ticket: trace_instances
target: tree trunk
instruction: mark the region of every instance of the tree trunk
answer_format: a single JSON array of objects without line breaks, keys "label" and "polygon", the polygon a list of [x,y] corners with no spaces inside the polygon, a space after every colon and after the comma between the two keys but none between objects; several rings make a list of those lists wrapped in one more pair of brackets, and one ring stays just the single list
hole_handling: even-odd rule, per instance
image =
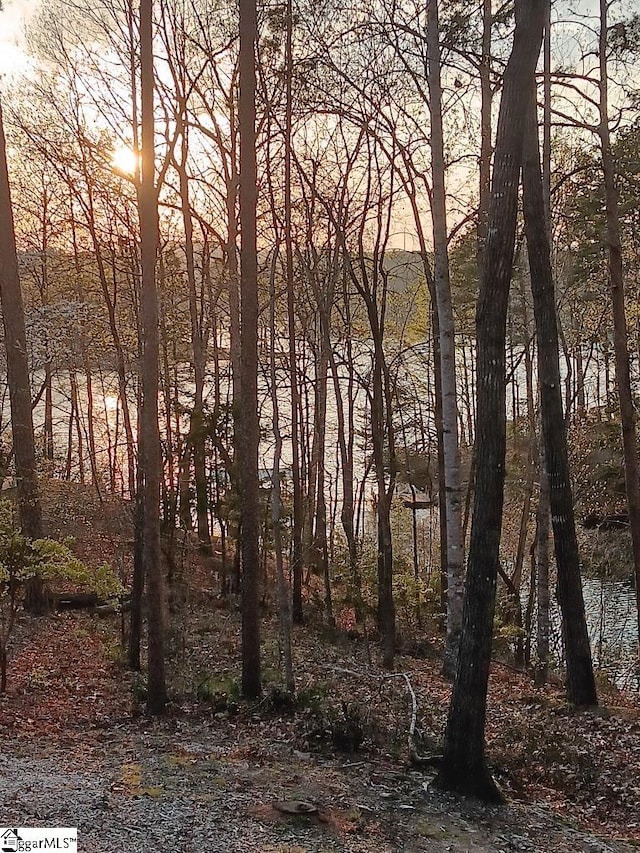
[{"label": "tree trunk", "polygon": [[638,465],[635,410],[630,375],[626,315],[625,311],[624,278],[617,191],[615,184],[615,169],[611,149],[608,110],[607,32],[607,12],[611,3],[607,0],[600,0],[599,60],[600,64],[600,116],[599,131],[604,183],[609,286],[611,298],[614,334],[615,374],[620,408],[627,502],[633,551],[637,608],[637,621],[638,639],[640,644],[640,469]]},{"label": "tree trunk", "polygon": [[141,464],[143,475],[143,561],[148,593],[148,712],[153,715],[163,713],[167,700],[164,649],[165,621],[164,590],[160,548],[160,495],[162,464],[158,417],[159,355],[158,303],[155,272],[158,235],[157,191],[155,185],[153,95],[154,85],[152,18],[152,0],[140,0],[140,31],[142,119],[142,177],[138,192],[141,244],[141,267],[142,271],[141,312],[143,340],[142,373],[143,400],[140,432],[143,436]]},{"label": "tree trunk", "polygon": [[478,244],[477,256],[479,273],[481,273],[487,236],[487,225],[490,197],[491,167],[492,133],[492,122],[491,118],[493,95],[493,88],[491,78],[491,52],[493,16],[492,11],[492,0],[483,0],[482,13],[483,19],[482,42],[482,52],[479,72],[481,89],[481,131],[479,169],[479,204],[477,234]]},{"label": "tree trunk", "polygon": [[[101,492],[97,462],[95,435],[93,381],[90,358],[89,357],[85,332],[81,327],[79,335],[79,345],[81,358],[85,376],[87,407],[86,415],[89,459],[91,468],[93,483],[99,497],[101,500]],[[77,227],[72,194],[70,194],[69,205],[74,260],[75,280],[75,293],[79,302],[83,302],[85,297],[82,285],[82,278],[80,260],[80,252],[77,240]]]},{"label": "tree trunk", "polygon": [[181,162],[177,165],[179,180],[181,209],[185,238],[185,252],[189,299],[189,308],[194,374],[194,402],[191,414],[188,440],[193,452],[194,475],[196,498],[196,516],[199,544],[206,552],[210,552],[211,540],[208,522],[208,500],[205,461],[205,437],[203,404],[206,360],[206,340],[201,313],[198,309],[198,299],[195,268],[195,254],[193,236],[193,224],[189,199],[189,184],[187,170],[188,138],[188,126],[185,115],[183,115]]},{"label": "tree trunk", "polygon": [[514,255],[520,166],[527,104],[521,97],[535,70],[542,40],[544,0],[517,0],[516,5],[516,26],[512,51],[505,70],[498,124],[487,239],[484,256],[476,321],[478,373],[476,485],[459,657],[446,729],[443,763],[436,782],[444,788],[490,800],[501,800],[502,796],[489,771],[485,758],[484,733],[504,490],[506,435],[505,391],[506,387],[505,350],[508,296]]},{"label": "tree trunk", "polygon": [[258,458],[259,430],[257,394],[258,353],[257,222],[256,103],[255,47],[257,39],[256,0],[240,0],[239,11],[240,53],[239,64],[240,84],[239,107],[240,149],[241,316],[241,396],[238,402],[239,443],[236,447],[236,454],[239,458],[239,477],[241,488],[242,613],[242,693],[247,698],[256,698],[261,692],[259,597],[259,513]]},{"label": "tree trunk", "polygon": [[291,0],[287,0],[286,10],[285,83],[286,91],[284,141],[285,145],[284,172],[284,227],[289,364],[289,382],[290,394],[293,507],[292,530],[292,563],[291,570],[293,578],[292,603],[292,615],[294,623],[301,624],[304,618],[302,593],[303,579],[303,547],[304,501],[300,463],[300,399],[297,374],[298,370],[295,317],[296,313],[293,273],[292,200],[291,195],[292,165],[293,72],[292,36],[293,32],[293,12]]},{"label": "tree trunk", "polygon": [[276,299],[275,284],[275,272],[272,269],[270,293],[270,373],[274,439],[273,466],[271,496],[271,523],[275,553],[278,606],[280,651],[284,668],[285,689],[292,695],[295,691],[295,683],[293,671],[292,644],[292,622],[290,590],[285,576],[281,522],[282,496],[280,470],[283,442],[280,426],[280,411],[279,407],[276,362],[276,342],[277,338],[275,312]]},{"label": "tree trunk", "polygon": [[547,469],[544,441],[541,441],[539,451],[539,474],[540,478],[536,533],[533,551],[536,562],[536,571],[535,576],[537,595],[537,625],[535,682],[540,685],[545,684],[548,677],[550,630],[549,552],[549,506],[550,494],[549,477]]},{"label": "tree trunk", "polygon": [[577,705],[596,705],[597,698],[585,615],[570,477],[565,422],[563,413],[557,323],[549,239],[547,230],[537,128],[535,86],[533,74],[526,92],[529,96],[526,134],[523,155],[523,204],[538,346],[538,368],[541,398],[542,426],[546,460],[549,472],[550,502],[558,578],[558,596],[561,609],[567,673],[567,688],[570,701]]},{"label": "tree trunk", "polygon": [[318,456],[314,526],[313,555],[316,570],[322,575],[324,587],[324,618],[328,625],[336,625],[333,613],[327,533],[327,513],[325,492],[326,468],[326,424],[329,351],[331,347],[328,324],[329,320],[326,305],[320,307],[320,356],[318,361],[315,386],[314,431],[317,438]]},{"label": "tree trunk", "polygon": [[[354,427],[353,418],[353,396],[354,374],[351,340],[349,338],[346,342],[346,364],[348,372],[347,397],[347,413],[346,418],[341,384],[334,352],[330,349],[329,356],[335,398],[338,433],[338,444],[340,455],[342,483],[342,498],[341,521],[346,540],[349,559],[349,576],[352,587],[351,597],[355,612],[356,621],[360,623],[362,616],[362,594],[354,520],[354,471],[353,448]],[[348,312],[348,305],[345,301],[345,312]]]},{"label": "tree trunk", "polygon": [[447,632],[443,671],[452,678],[455,673],[462,618],[464,560],[464,545],[462,535],[460,466],[458,436],[458,413],[456,384],[455,333],[449,270],[446,209],[444,146],[442,115],[442,98],[440,74],[440,55],[438,2],[429,2],[427,24],[429,104],[431,121],[431,151],[433,184],[431,205],[433,226],[434,254],[434,266],[433,277],[438,310],[442,395],[442,419],[444,474],[444,486],[446,501],[447,563]]},{"label": "tree trunk", "polygon": [[[19,276],[4,130],[2,107],[0,102],[0,297],[2,308],[10,401],[12,431],[20,525],[25,536],[36,539],[42,536],[42,519],[37,480],[34,437],[23,303]],[[39,610],[44,602],[33,601],[33,605]]]}]

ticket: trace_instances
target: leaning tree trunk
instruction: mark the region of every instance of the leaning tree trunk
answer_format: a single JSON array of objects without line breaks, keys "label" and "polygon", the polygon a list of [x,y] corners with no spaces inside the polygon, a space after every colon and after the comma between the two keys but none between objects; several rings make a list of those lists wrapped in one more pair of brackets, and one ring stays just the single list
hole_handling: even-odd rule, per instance
[{"label": "leaning tree trunk", "polygon": [[523,155],[523,200],[525,225],[538,345],[538,365],[543,435],[547,468],[549,472],[549,495],[558,579],[558,597],[562,615],[562,629],[565,649],[568,697],[575,705],[596,705],[597,697],[584,606],[569,467],[565,422],[563,414],[556,309],[546,217],[537,130],[535,83],[532,75],[530,84],[527,126]]},{"label": "leaning tree trunk", "polygon": [[488,800],[500,800],[502,796],[490,773],[485,758],[484,735],[504,491],[506,436],[506,376],[505,353],[507,306],[514,254],[520,166],[527,104],[521,96],[535,70],[542,39],[545,0],[516,0],[516,26],[512,51],[506,67],[498,122],[487,239],[484,255],[476,322],[478,372],[476,484],[459,657],[446,729],[443,763],[436,781],[441,787]]}]

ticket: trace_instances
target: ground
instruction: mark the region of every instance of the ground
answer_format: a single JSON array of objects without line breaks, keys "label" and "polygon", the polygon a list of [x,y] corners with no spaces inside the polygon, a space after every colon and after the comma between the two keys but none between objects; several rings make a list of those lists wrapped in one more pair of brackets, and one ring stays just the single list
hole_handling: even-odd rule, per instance
[{"label": "ground", "polygon": [[[524,676],[498,665],[494,670],[488,726],[489,754],[510,803],[505,807],[490,807],[444,795],[432,787],[433,770],[416,770],[407,763],[405,743],[410,714],[404,678],[380,678],[381,672],[363,663],[363,649],[349,639],[320,637],[315,630],[299,629],[295,646],[301,704],[295,709],[275,708],[272,621],[266,622],[265,699],[250,707],[235,699],[233,672],[237,650],[238,615],[217,609],[191,610],[185,645],[172,659],[185,684],[196,674],[198,699],[184,689],[162,720],[150,720],[142,714],[140,682],[124,670],[119,660],[117,617],[98,618],[84,613],[65,613],[46,619],[23,617],[11,666],[9,693],[0,699],[0,816],[3,825],[78,826],[82,851],[226,851],[272,853],[339,851],[382,853],[389,851],[573,851],[624,851],[640,848],[640,799],[636,776],[640,757],[638,709],[629,699],[612,711],[577,713],[566,707],[557,688],[535,691]],[[408,673],[418,700],[419,718],[427,742],[443,725],[449,687],[440,677],[437,657],[399,659],[397,671]],[[357,753],[337,752],[330,733],[338,728],[346,709],[360,721],[364,737]],[[312,806],[314,814],[289,814]]]},{"label": "ground", "polygon": [[[435,766],[415,767],[408,759],[407,736],[416,699],[416,739],[420,753],[436,753],[444,731],[451,686],[441,676],[441,640],[425,626],[406,637],[393,674],[379,669],[377,645],[342,619],[343,630],[327,630],[311,612],[307,625],[295,628],[294,647],[297,699],[293,704],[283,692],[276,615],[267,599],[263,611],[263,699],[249,705],[238,698],[240,616],[232,602],[218,602],[210,564],[191,549],[177,564],[179,596],[172,596],[168,656],[172,701],[164,718],[153,721],[144,715],[144,676],[128,672],[123,664],[121,615],[67,612],[40,619],[21,614],[11,649],[8,692],[0,698],[0,822],[4,826],[78,826],[81,851],[100,853],[207,850],[216,853],[255,853],[439,851],[498,853],[502,851],[624,851],[640,849],[640,705],[637,698],[600,684],[601,709],[578,711],[567,705],[560,682],[536,689],[529,675],[497,661],[492,668],[487,723],[487,753],[509,804],[500,808],[447,796],[432,786]],[[114,505],[96,513],[77,489],[56,495],[55,504],[67,506],[79,553],[98,562],[106,558],[126,568],[130,526],[128,511]],[[69,529],[59,510],[47,515],[62,531]]]}]

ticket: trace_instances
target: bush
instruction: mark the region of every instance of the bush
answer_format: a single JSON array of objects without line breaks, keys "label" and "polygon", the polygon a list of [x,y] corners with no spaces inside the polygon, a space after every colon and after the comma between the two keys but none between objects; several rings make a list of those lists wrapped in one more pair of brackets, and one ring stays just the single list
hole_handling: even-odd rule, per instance
[{"label": "bush", "polygon": [[13,506],[7,501],[0,501],[0,693],[6,692],[8,649],[18,610],[23,601],[26,585],[32,580],[50,581],[56,579],[66,580],[102,598],[116,597],[123,592],[122,584],[110,567],[105,564],[92,571],[70,551],[68,544],[45,538],[33,540],[25,536],[13,525]]}]

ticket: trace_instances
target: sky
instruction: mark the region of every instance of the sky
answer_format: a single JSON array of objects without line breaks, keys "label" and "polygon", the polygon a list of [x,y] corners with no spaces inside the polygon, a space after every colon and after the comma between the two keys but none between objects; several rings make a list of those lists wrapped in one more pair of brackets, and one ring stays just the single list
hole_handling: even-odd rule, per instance
[{"label": "sky", "polygon": [[[24,50],[24,25],[36,11],[40,4],[41,0],[4,0],[4,9],[0,14],[0,74],[10,74],[24,69],[29,63],[28,57]],[[583,14],[588,13],[597,14],[598,0],[558,0],[557,6],[569,7]]]},{"label": "sky", "polygon": [[0,74],[9,76],[23,71],[29,67],[29,58],[25,51],[24,26],[38,8],[41,0],[3,0],[3,10],[0,14]]}]

